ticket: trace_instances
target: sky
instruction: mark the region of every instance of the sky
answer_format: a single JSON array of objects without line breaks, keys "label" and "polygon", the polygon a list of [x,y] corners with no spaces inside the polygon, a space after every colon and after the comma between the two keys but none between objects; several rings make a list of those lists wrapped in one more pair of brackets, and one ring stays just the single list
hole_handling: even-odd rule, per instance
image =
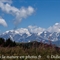
[{"label": "sky", "polygon": [[[40,29],[36,29],[38,30],[41,29],[39,27],[46,29],[48,29],[52,30],[53,29],[49,26],[54,26],[54,24],[56,24],[60,23],[60,0],[0,0],[0,33],[5,32],[5,31],[14,29],[25,28],[29,27],[30,28],[35,26],[35,27]],[[54,27],[53,31],[55,29]]]}]

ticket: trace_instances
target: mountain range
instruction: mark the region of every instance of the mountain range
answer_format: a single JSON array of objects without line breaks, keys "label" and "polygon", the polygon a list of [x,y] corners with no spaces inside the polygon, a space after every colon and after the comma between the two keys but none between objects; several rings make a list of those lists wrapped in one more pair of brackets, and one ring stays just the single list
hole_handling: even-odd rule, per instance
[{"label": "mountain range", "polygon": [[[1,34],[0,33],[0,37],[1,37],[5,39],[11,38],[13,41],[20,42],[27,42],[36,41],[45,43],[49,43],[50,40],[52,44],[56,44],[54,45],[60,46],[60,32],[59,28],[60,30],[59,26],[60,28],[60,24],[58,24],[56,23],[53,27],[50,27],[46,30],[40,31],[42,30],[40,30],[36,27],[33,29],[28,29],[32,27],[30,25],[29,28],[22,28],[14,30],[10,30],[5,32]],[[55,29],[57,30],[52,32],[53,28],[57,28],[56,27],[59,29]],[[34,30],[33,32],[31,31]],[[37,33],[36,31],[37,29]],[[41,28],[40,27],[40,29],[41,29]],[[38,31],[39,31],[39,32],[38,33]]]}]

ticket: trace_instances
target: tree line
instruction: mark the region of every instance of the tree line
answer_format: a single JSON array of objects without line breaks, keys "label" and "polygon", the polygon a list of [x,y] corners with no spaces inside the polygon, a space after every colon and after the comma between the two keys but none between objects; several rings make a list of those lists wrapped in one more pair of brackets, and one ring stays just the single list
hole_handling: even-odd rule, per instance
[{"label": "tree line", "polygon": [[2,38],[0,38],[0,47],[12,47],[16,46],[16,42],[11,40],[10,38],[6,39],[6,40]]}]

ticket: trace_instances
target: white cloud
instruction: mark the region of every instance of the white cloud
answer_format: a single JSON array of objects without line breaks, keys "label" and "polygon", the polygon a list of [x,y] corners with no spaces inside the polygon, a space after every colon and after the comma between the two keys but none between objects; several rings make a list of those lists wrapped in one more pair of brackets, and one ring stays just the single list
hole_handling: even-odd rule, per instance
[{"label": "white cloud", "polygon": [[37,33],[39,35],[44,31],[55,32],[59,33],[60,31],[60,23],[56,23],[52,26],[51,26],[47,29],[35,26],[30,26],[32,25],[28,26],[29,31],[32,33]]},{"label": "white cloud", "polygon": [[48,28],[47,29],[35,26],[30,26],[32,25],[28,26],[29,31],[32,33],[37,33],[39,35],[44,31],[48,31],[54,33],[52,32],[56,32],[59,33],[60,31],[60,23],[56,23],[52,26],[51,26]]},{"label": "white cloud", "polygon": [[47,29],[49,32],[60,32],[60,23],[55,23],[55,25],[51,26]]},{"label": "white cloud", "polygon": [[0,25],[4,25],[2,26],[7,27],[7,24],[5,20],[1,18],[0,19]]},{"label": "white cloud", "polygon": [[[8,3],[4,4],[4,3],[0,1],[0,7],[2,11],[3,11],[16,17],[14,23],[14,24],[18,25],[17,24],[21,22],[22,19],[27,17],[31,15],[32,15],[33,11],[34,13],[34,8],[30,6],[26,8],[24,7],[22,7],[19,9],[13,6],[12,6],[9,4]],[[7,0],[7,1],[8,1],[9,0]]]},{"label": "white cloud", "polygon": [[39,36],[45,29],[40,27],[34,26],[30,26],[32,25],[28,26],[29,31],[32,33],[37,33]]},{"label": "white cloud", "polygon": [[19,9],[20,10],[15,13],[16,17],[15,24],[19,24],[17,23],[21,22],[22,19],[27,17],[31,15],[32,15],[33,11],[34,13],[34,7],[33,9],[30,5],[28,8],[22,7]]},{"label": "white cloud", "polygon": [[[15,34],[20,34],[21,36],[25,33],[29,36],[31,36],[31,33],[37,33],[35,34],[39,35],[46,29],[35,26],[29,26],[26,28],[22,28],[14,30],[10,30],[12,33],[14,31]],[[9,31],[6,31],[7,34]]]}]

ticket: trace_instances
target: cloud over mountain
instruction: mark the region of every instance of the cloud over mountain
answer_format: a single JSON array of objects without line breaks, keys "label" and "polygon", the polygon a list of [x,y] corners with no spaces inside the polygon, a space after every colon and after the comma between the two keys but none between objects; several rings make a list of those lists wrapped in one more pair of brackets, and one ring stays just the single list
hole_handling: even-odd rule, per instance
[{"label": "cloud over mountain", "polygon": [[31,26],[28,26],[29,31],[32,33],[37,33],[39,36],[45,29],[40,27],[29,25]]},{"label": "cloud over mountain", "polygon": [[31,35],[28,29],[26,28],[22,28],[15,30],[16,33],[20,33],[20,35],[24,34],[25,32],[29,37]]},{"label": "cloud over mountain", "polygon": [[47,30],[50,32],[60,32],[60,23],[55,23],[54,25],[49,27]]},{"label": "cloud over mountain", "polygon": [[[38,35],[39,35],[43,32],[47,31],[51,33],[57,32],[58,34],[60,31],[60,23],[56,23],[52,26],[47,28],[48,29],[36,26],[29,25],[27,28],[21,28],[14,30],[9,30],[11,31],[15,31],[15,33],[18,33],[16,34],[20,33],[21,35],[25,33],[29,36],[32,34],[30,33],[34,33]],[[4,25],[5,26],[7,26],[6,21]],[[0,24],[3,24],[1,21]],[[8,32],[7,30],[6,32]]]}]

